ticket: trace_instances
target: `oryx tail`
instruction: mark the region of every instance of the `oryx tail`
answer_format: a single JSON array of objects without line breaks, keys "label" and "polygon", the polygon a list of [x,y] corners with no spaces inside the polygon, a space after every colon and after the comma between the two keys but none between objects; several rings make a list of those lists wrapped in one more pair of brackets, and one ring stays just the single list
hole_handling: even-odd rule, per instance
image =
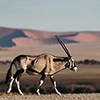
[{"label": "oryx tail", "polygon": [[12,74],[12,66],[14,63],[16,59],[15,59],[11,62],[10,69],[9,67],[6,77],[5,85],[6,84],[10,81]]}]

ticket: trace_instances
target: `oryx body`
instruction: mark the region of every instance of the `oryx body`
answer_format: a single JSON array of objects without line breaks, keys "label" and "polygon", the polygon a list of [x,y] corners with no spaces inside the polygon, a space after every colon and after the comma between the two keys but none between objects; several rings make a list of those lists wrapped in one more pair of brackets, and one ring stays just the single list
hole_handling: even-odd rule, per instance
[{"label": "oryx body", "polygon": [[[29,74],[30,75],[42,75],[37,91],[38,95],[40,95],[39,90],[39,89],[43,83],[44,80],[46,76],[49,76],[54,86],[56,92],[60,95],[60,93],[57,89],[56,87],[56,83],[53,79],[53,75],[58,72],[66,68],[70,68],[71,70],[76,71],[77,69],[76,65],[75,67],[75,63],[74,60],[70,57],[72,56],[64,57],[58,57],[51,54],[45,54],[47,53],[35,56],[25,55],[20,55],[14,58],[14,59],[11,64],[6,77],[6,82],[4,83],[8,83],[9,80],[11,80],[10,83],[9,88],[7,92],[8,94],[11,91],[13,82],[15,80],[17,84],[17,88],[18,88],[20,94],[23,95],[22,91],[20,90],[19,81],[20,78],[23,72],[25,72]],[[12,77],[12,65],[14,64],[16,68],[16,72]]]}]

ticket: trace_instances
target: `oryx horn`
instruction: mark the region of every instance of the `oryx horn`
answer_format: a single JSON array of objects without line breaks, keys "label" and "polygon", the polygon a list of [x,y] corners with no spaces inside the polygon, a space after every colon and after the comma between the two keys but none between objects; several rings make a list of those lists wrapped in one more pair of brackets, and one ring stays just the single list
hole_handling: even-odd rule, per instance
[{"label": "oryx horn", "polygon": [[65,45],[61,38],[57,35],[55,35],[55,36],[62,47],[67,54],[69,58],[70,57],[71,59],[71,55],[68,49]]}]

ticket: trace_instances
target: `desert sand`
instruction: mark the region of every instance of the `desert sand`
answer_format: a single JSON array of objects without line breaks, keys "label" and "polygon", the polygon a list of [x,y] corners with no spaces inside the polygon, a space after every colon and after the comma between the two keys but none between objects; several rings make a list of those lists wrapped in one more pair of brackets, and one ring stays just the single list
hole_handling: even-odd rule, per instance
[{"label": "desert sand", "polygon": [[100,100],[100,94],[97,94],[94,93],[90,94],[62,94],[61,96],[55,95],[43,95],[37,96],[38,95],[33,95],[29,96],[31,95],[20,96],[16,95],[10,96],[0,96],[0,100]]},{"label": "desert sand", "polygon": [[[25,47],[19,48],[18,47],[8,48],[2,48],[0,51],[0,61],[3,61],[8,60],[12,61],[14,57],[21,54],[32,55],[38,55],[42,53],[50,53],[57,56],[67,56],[60,45],[58,44],[56,45],[45,45],[39,46],[27,47],[29,48]],[[74,43],[66,44],[66,45],[76,61],[78,61],[86,59],[93,59],[99,61],[100,61],[100,42],[85,42],[83,43]]]}]

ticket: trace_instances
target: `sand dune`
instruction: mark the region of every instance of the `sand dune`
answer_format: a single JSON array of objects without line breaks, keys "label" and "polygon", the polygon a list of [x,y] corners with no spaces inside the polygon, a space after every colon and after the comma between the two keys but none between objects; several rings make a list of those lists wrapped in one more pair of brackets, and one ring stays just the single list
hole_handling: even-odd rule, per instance
[{"label": "sand dune", "polygon": [[41,42],[37,39],[34,39],[25,37],[21,37],[19,38],[15,38],[11,40],[15,43],[16,43],[16,47],[26,47],[37,46],[43,43],[39,43]]},{"label": "sand dune", "polygon": [[55,35],[59,35],[64,41],[66,43],[70,43],[89,42],[100,41],[100,32],[95,32],[91,31],[90,33],[90,31],[86,32],[55,32],[41,31],[37,30],[25,29],[17,29],[2,27],[0,27],[0,47],[25,47],[36,46],[47,45],[56,44],[58,43],[55,37]]},{"label": "sand dune", "polygon": [[81,32],[72,34],[74,33],[64,33],[60,32],[62,33],[53,32],[39,31],[33,31],[27,30],[23,30],[23,34],[24,32],[27,37],[28,38],[21,38],[17,37],[19,38],[14,38],[13,41],[16,45],[18,47],[22,47],[20,46],[26,47],[35,46],[46,45],[53,44],[57,44],[57,42],[55,36],[56,34],[61,36],[65,43],[69,43],[73,42],[71,43],[78,42],[91,42],[100,41],[100,36],[92,33],[86,32]]},{"label": "sand dune", "polygon": [[100,36],[98,36],[98,35],[87,32],[81,32],[79,33],[75,36],[71,37],[67,37],[67,39],[69,39],[80,42],[91,42],[100,41]]}]

